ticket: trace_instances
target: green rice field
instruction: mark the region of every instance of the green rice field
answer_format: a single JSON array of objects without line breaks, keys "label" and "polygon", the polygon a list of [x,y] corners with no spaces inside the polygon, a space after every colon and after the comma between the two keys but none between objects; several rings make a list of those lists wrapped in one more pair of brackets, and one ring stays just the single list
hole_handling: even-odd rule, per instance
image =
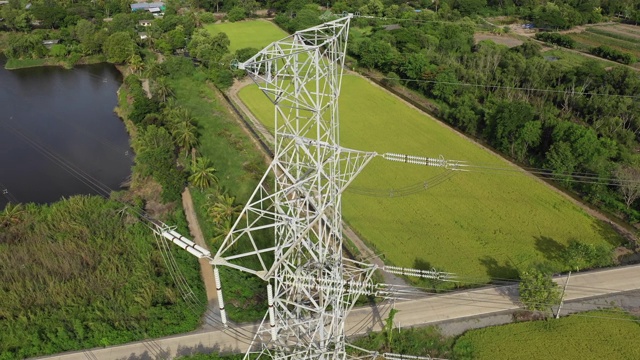
[{"label": "green rice field", "polygon": [[231,41],[230,48],[231,52],[244,48],[251,47],[258,49],[262,49],[272,42],[288,36],[288,34],[269,21],[263,20],[253,20],[233,23],[229,22],[218,24],[209,24],[204,27],[213,34],[225,32]]},{"label": "green rice field", "polygon": [[[540,261],[555,262],[558,269],[558,253],[571,239],[609,246],[617,245],[620,240],[608,225],[592,217],[564,197],[533,178],[508,171],[495,172],[481,170],[448,174],[445,170],[395,163],[375,158],[344,195],[343,212],[346,221],[371,245],[384,255],[386,261],[395,265],[415,267],[436,267],[483,281],[491,277],[516,277],[516,269]],[[381,153],[391,152],[434,157],[442,155],[449,159],[466,160],[471,164],[504,167],[511,166],[505,161],[360,77],[345,74],[340,102],[341,140],[344,146]],[[272,23],[265,21],[247,21],[208,26],[213,31],[225,31],[230,36],[232,49],[250,46],[259,47],[284,37],[285,33]],[[254,84],[243,89],[239,95],[249,108],[269,128],[273,127],[273,106]],[[410,196],[395,196],[400,188],[424,189]],[[246,28],[253,26],[260,27],[260,40],[250,35]],[[435,177],[454,175],[438,185]]]},{"label": "green rice field", "polygon": [[[482,281],[497,277],[516,277],[516,269],[541,261],[551,261],[557,270],[564,267],[557,260],[564,246],[572,239],[612,247],[620,240],[607,224],[595,219],[561,195],[536,179],[513,171],[492,171],[488,169],[450,173],[451,177],[440,183],[436,179],[448,174],[447,170],[390,162],[379,157],[374,159],[352,185],[343,198],[343,214],[346,221],[391,264],[410,267],[435,267]],[[340,102],[340,138],[343,146],[381,153],[389,152],[461,160],[474,165],[517,169],[502,159],[358,76],[344,75]],[[242,89],[239,95],[251,111],[269,128],[273,128],[273,106],[255,85]],[[406,187],[416,189],[416,194],[398,197],[398,189]]]},{"label": "green rice field", "polygon": [[[454,352],[458,353],[462,352],[468,354],[470,358],[479,360],[486,359],[496,360],[507,359],[511,360],[558,359],[568,360],[597,359],[640,359],[640,350],[635,341],[640,335],[640,324],[631,316],[623,313],[599,312],[589,312],[555,320],[526,322],[493,327],[470,331],[461,336],[456,342]],[[618,320],[621,318],[629,321]]]}]

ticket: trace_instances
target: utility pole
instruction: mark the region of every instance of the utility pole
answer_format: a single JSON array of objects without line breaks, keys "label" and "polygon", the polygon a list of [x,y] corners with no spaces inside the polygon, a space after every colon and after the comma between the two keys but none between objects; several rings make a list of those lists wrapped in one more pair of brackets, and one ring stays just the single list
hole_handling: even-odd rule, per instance
[{"label": "utility pole", "polygon": [[569,271],[566,281],[564,285],[561,297],[561,299],[555,318],[557,319],[559,318],[561,309],[563,305],[566,289],[568,285],[571,274],[571,271]]}]

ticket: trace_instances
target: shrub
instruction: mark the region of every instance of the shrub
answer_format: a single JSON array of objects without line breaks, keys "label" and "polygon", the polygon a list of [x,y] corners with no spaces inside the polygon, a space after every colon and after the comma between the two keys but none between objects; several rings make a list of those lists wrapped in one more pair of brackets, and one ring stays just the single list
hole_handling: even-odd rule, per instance
[{"label": "shrub", "polygon": [[229,11],[227,15],[228,20],[232,22],[240,21],[245,19],[246,17],[246,12],[244,8],[236,6]]},{"label": "shrub", "polygon": [[622,63],[628,65],[637,61],[632,55],[609,47],[604,45],[602,45],[597,47],[591,48],[590,52],[594,55],[610,60]]},{"label": "shrub", "polygon": [[546,32],[536,33],[535,38],[542,41],[555,44],[563,47],[572,49],[575,48],[576,42],[569,36],[557,33]]}]

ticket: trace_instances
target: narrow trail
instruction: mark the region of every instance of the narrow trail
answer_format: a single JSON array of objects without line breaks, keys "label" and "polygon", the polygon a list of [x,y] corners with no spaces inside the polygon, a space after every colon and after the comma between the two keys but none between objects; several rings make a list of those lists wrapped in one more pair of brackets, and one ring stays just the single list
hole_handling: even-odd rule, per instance
[{"label": "narrow trail", "polygon": [[[220,319],[220,312],[217,305],[217,294],[214,275],[213,268],[206,259],[199,259],[201,270],[201,274],[205,287],[208,304],[204,322],[203,323],[203,328],[205,328],[209,325],[213,325],[208,322],[208,317],[212,316],[216,319]],[[208,249],[201,229],[197,218],[191,194],[189,188],[186,188],[182,194],[182,202],[184,211],[189,225],[189,229],[195,243],[198,245]]]}]

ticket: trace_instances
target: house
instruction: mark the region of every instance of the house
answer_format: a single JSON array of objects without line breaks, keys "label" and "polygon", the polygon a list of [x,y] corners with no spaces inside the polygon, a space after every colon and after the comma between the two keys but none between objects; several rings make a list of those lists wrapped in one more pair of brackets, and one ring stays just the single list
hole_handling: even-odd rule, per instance
[{"label": "house", "polygon": [[47,49],[51,49],[52,47],[60,42],[60,39],[51,39],[47,40],[43,40],[42,43]]},{"label": "house", "polygon": [[147,27],[151,25],[153,20],[139,20],[139,25],[145,27]]},{"label": "house", "polygon": [[148,34],[145,32],[138,32],[139,38],[142,40],[144,40],[148,38]]},{"label": "house", "polygon": [[384,27],[385,32],[386,31],[390,31],[397,30],[403,28],[398,24],[392,24]]},{"label": "house", "polygon": [[[149,3],[135,3],[130,5],[131,7],[132,12],[139,11],[146,11],[159,13],[164,11],[166,8],[165,4],[162,2],[153,2]],[[155,11],[151,11],[152,8]]]},{"label": "house", "polygon": [[0,1],[0,5],[5,5],[9,3],[9,1]]}]

